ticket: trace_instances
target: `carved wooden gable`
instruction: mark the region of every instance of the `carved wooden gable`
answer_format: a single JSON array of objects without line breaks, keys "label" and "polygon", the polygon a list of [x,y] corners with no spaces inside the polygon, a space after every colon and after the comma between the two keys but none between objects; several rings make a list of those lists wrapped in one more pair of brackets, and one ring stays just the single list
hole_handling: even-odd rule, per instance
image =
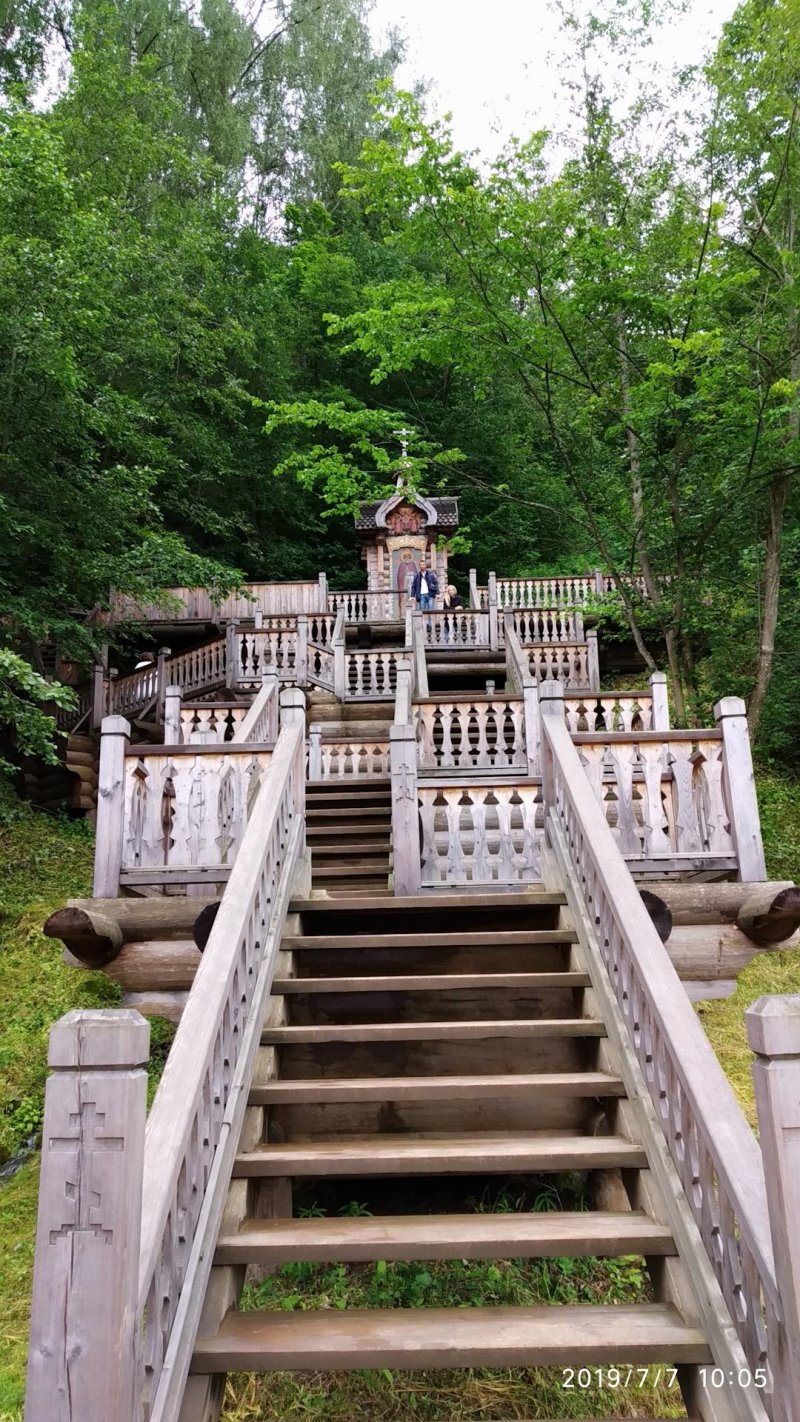
[{"label": "carved wooden gable", "polygon": [[412,505],[404,502],[396,507],[387,515],[386,522],[388,530],[394,535],[405,533],[412,534],[418,534],[425,526],[426,520],[421,511]]}]

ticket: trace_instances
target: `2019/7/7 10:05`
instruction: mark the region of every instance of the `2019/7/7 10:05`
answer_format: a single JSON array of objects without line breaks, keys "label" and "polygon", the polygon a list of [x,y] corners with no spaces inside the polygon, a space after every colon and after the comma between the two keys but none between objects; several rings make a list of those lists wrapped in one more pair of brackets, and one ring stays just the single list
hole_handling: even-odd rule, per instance
[{"label": "2019/7/7 10:05", "polygon": [[[608,1368],[564,1368],[562,1378],[562,1388],[566,1390],[581,1390],[596,1386],[614,1389],[635,1387],[642,1390],[663,1385],[670,1388],[678,1385],[678,1368],[626,1368],[612,1367]],[[728,1386],[765,1388],[767,1383],[766,1369],[743,1369],[733,1372],[717,1367],[701,1367],[699,1371],[701,1386],[715,1391]]]}]

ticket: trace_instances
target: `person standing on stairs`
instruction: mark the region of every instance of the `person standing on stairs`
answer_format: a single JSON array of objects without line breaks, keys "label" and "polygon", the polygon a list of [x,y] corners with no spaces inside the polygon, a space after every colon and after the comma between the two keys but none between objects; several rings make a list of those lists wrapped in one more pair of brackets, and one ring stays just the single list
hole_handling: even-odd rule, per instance
[{"label": "person standing on stairs", "polygon": [[427,568],[425,557],[420,559],[419,568],[412,582],[411,593],[421,611],[433,611],[435,598],[438,594],[438,581],[435,573]]}]

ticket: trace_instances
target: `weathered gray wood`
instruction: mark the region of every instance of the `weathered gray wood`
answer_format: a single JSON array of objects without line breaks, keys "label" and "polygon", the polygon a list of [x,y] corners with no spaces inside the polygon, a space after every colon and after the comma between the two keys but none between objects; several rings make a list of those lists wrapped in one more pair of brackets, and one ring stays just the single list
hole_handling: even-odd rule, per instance
[{"label": "weathered gray wood", "polygon": [[116,897],[119,889],[123,849],[124,816],[125,763],[131,729],[128,721],[118,715],[103,718],[101,740],[97,798],[97,825],[94,870],[93,892],[96,897]]},{"label": "weathered gray wood", "polygon": [[235,687],[239,678],[238,651],[238,641],[237,637],[238,623],[237,619],[233,618],[228,623],[225,629],[225,684],[228,689]]},{"label": "weathered gray wood", "polygon": [[680,882],[673,880],[653,880],[648,883],[648,889],[660,898],[670,911],[675,925],[735,923],[746,902],[755,895],[771,895],[774,900],[785,890],[794,888],[792,881],[768,881],[764,883],[732,882],[709,883],[695,880]]},{"label": "weathered gray wood", "polygon": [[97,968],[109,963],[118,956],[123,944],[122,930],[115,919],[89,909],[67,906],[50,915],[42,928],[45,936],[62,940],[70,953],[88,967]]},{"label": "weathered gray wood", "polygon": [[344,701],[346,694],[346,665],[345,624],[346,610],[343,604],[338,610],[334,629],[331,639],[334,661],[334,691],[339,700]]},{"label": "weathered gray wood", "polygon": [[107,967],[107,974],[127,992],[158,992],[190,989],[201,960],[200,952],[192,939],[182,940],[155,940],[123,944],[120,952]]},{"label": "weathered gray wood", "polygon": [[312,724],[309,729],[308,746],[308,779],[315,781],[322,779],[322,762],[321,747],[322,727],[317,724]]},{"label": "weathered gray wood", "polygon": [[757,1058],[752,1067],[769,1209],[769,1219],[782,1312],[782,1345],[770,1359],[775,1372],[776,1422],[795,1422],[800,1415],[800,1154],[800,995],[763,997],[745,1012],[749,1044]]},{"label": "weathered gray wood", "polygon": [[301,1177],[379,1175],[453,1174],[461,1172],[554,1172],[613,1168],[645,1168],[647,1159],[643,1149],[616,1136],[594,1137],[517,1133],[449,1134],[443,1137],[386,1136],[325,1140],[283,1145],[266,1144],[236,1156],[234,1177],[270,1175]]},{"label": "weathered gray wood", "polygon": [[767,878],[745,704],[740,697],[724,697],[714,707],[715,719],[723,734],[724,756],[724,771],[732,838],[736,846],[739,866],[739,878],[743,880],[763,881]]},{"label": "weathered gray wood", "polygon": [[637,1210],[626,1213],[567,1211],[555,1213],[382,1216],[378,1219],[357,1218],[247,1221],[238,1233],[221,1236],[215,1256],[218,1262],[234,1263],[257,1258],[273,1267],[289,1261],[346,1262],[397,1260],[610,1256],[635,1253],[668,1254],[675,1249],[667,1229]]},{"label": "weathered gray wood", "polygon": [[417,745],[415,728],[409,724],[392,726],[390,730],[390,748],[392,783],[392,838],[395,894],[407,896],[420,893],[421,879],[417,777]]},{"label": "weathered gray wood", "polygon": [[294,668],[296,684],[300,687],[306,686],[308,682],[308,617],[304,614],[297,616],[297,639]]},{"label": "weathered gray wood", "polygon": [[122,1003],[124,1008],[133,1010],[147,1018],[158,1017],[177,1025],[180,1021],[186,1006],[190,994],[186,991],[172,990],[154,991],[126,992],[123,996]]},{"label": "weathered gray wood", "polygon": [[667,690],[667,678],[665,672],[657,671],[652,673],[649,679],[652,698],[652,730],[668,730],[670,725],[669,708]]},{"label": "weathered gray wood", "polygon": [[48,1057],[53,1073],[47,1082],[25,1412],[26,1422],[133,1422],[134,1403],[139,1250],[149,1034],[148,1026],[135,1012],[113,1011],[71,1011],[51,1031]]},{"label": "weathered gray wood", "polygon": [[594,692],[600,691],[600,675],[598,641],[598,634],[595,629],[591,629],[586,633],[587,651],[587,677],[589,689]]},{"label": "weathered gray wood", "polygon": [[168,745],[176,745],[181,743],[181,710],[182,690],[180,686],[171,685],[166,688],[164,699],[164,743]]},{"label": "weathered gray wood", "polygon": [[[68,900],[66,907],[110,919],[119,927],[124,943],[171,938],[184,939],[190,937],[195,923],[205,907],[204,900],[190,899],[180,896],[158,896],[150,898],[130,897],[117,899],[97,898]],[[220,901],[211,897],[207,902],[216,905]]]},{"label": "weathered gray wood", "polygon": [[315,1372],[344,1369],[489,1367],[493,1368],[606,1364],[610,1358],[634,1365],[670,1361],[674,1363],[712,1363],[712,1355],[701,1332],[684,1324],[678,1312],[667,1305],[601,1305],[427,1309],[390,1309],[231,1313],[215,1337],[201,1337],[192,1364],[194,1372],[290,1369]]}]

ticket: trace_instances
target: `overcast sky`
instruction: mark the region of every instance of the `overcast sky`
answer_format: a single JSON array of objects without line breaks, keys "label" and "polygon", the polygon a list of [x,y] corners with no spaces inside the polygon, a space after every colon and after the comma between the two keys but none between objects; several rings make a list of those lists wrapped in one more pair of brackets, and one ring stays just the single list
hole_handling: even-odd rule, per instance
[{"label": "overcast sky", "polygon": [[[456,146],[467,149],[479,148],[486,157],[493,157],[509,134],[524,138],[534,129],[559,127],[559,104],[554,77],[554,56],[560,46],[556,17],[544,0],[429,0],[376,0],[373,21],[376,34],[396,24],[409,38],[409,60],[397,76],[402,87],[421,75],[433,81],[437,98],[435,108],[441,114],[451,109]],[[690,0],[687,15],[671,24],[658,41],[658,54],[665,62],[683,65],[697,62],[735,8],[736,0]]]}]

